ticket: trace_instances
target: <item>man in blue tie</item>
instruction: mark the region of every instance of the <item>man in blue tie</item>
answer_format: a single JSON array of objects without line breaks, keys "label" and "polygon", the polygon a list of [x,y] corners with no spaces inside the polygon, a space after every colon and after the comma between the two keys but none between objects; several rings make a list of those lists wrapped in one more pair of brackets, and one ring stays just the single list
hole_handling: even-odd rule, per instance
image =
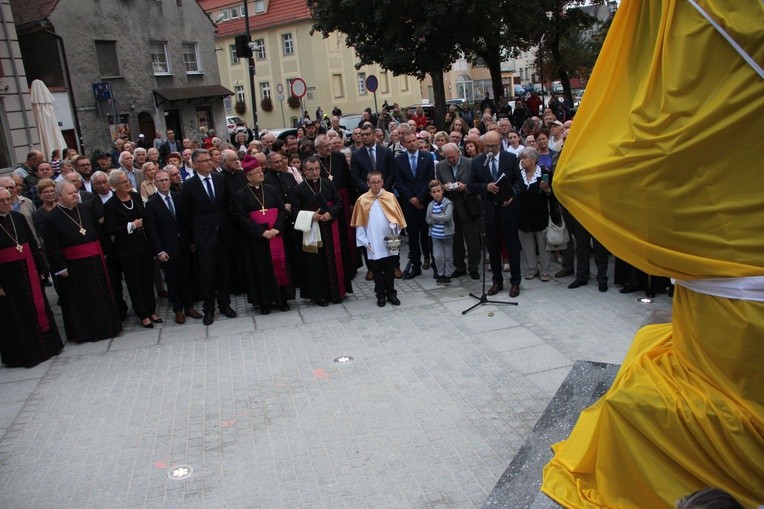
[{"label": "man in blue tie", "polygon": [[428,183],[435,178],[434,163],[431,153],[418,150],[418,140],[415,132],[409,131],[403,137],[403,141],[406,151],[395,157],[396,188],[400,194],[401,205],[407,225],[407,231],[409,239],[409,259],[411,267],[404,275],[404,279],[412,279],[421,274],[422,264],[422,254],[427,262],[430,257],[430,250],[427,224],[425,219],[427,202],[429,195]]},{"label": "man in blue tie", "polygon": [[172,191],[169,173],[161,168],[155,173],[154,184],[157,190],[148,200],[145,206],[145,229],[155,255],[160,262],[165,275],[169,300],[175,314],[175,323],[184,324],[187,316],[198,319],[203,317],[193,306],[193,295],[191,285],[191,256],[189,239],[181,231],[177,215],[177,208],[180,201],[180,193]]},{"label": "man in blue tie", "polygon": [[197,149],[191,154],[196,174],[184,182],[181,194],[181,203],[177,210],[184,232],[190,239],[198,260],[200,287],[203,300],[204,324],[209,325],[213,324],[216,297],[221,313],[230,318],[236,317],[238,313],[230,307],[229,280],[227,262],[224,256],[223,226],[228,219],[230,200],[222,176],[212,172],[213,167],[212,158],[207,150]]},{"label": "man in blue tie", "polygon": [[472,169],[468,183],[470,193],[484,196],[484,223],[487,247],[492,273],[492,286],[486,293],[493,296],[503,289],[501,242],[505,243],[509,257],[510,271],[510,297],[517,297],[520,292],[521,273],[520,260],[520,245],[518,233],[518,207],[516,197],[501,202],[497,197],[500,189],[496,183],[503,174],[516,193],[520,193],[523,186],[517,159],[514,154],[501,150],[501,140],[498,132],[490,131],[484,135],[485,153],[472,159]]}]

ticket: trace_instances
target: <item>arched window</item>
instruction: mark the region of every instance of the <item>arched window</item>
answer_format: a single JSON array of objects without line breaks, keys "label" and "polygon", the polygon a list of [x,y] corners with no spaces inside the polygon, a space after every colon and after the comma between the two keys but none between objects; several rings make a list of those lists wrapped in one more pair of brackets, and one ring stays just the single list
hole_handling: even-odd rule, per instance
[{"label": "arched window", "polygon": [[457,98],[461,98],[470,103],[474,102],[473,80],[469,75],[463,74],[459,74],[456,80],[456,90]]}]

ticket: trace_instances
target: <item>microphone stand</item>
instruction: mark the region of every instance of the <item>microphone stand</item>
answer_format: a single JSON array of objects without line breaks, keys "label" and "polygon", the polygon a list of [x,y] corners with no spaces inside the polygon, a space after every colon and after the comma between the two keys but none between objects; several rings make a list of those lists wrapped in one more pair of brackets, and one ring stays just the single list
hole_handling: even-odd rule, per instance
[{"label": "microphone stand", "polygon": [[[482,260],[482,293],[479,297],[473,293],[469,293],[469,296],[479,301],[460,313],[465,316],[470,311],[486,303],[518,306],[518,302],[495,300],[488,299],[488,296],[486,292],[486,253],[487,249],[486,242],[486,232],[485,213],[487,190],[487,186],[483,191],[482,195],[483,205],[483,209],[481,229],[481,236],[482,248],[481,252]],[[486,165],[488,160],[486,159]]]}]

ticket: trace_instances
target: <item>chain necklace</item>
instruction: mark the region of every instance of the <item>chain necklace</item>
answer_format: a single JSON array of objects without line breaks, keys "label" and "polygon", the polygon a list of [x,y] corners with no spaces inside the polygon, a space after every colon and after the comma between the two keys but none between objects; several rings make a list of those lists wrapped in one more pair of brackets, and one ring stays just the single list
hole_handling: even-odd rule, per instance
[{"label": "chain necklace", "polygon": [[262,215],[266,214],[267,210],[265,207],[264,200],[265,202],[264,193],[264,188],[260,187],[261,192],[262,196],[262,200],[256,196],[252,186],[248,186],[249,189],[253,196],[261,206],[260,210]]},{"label": "chain necklace", "polygon": [[332,166],[332,160],[331,153],[328,158],[329,159],[329,163],[328,167],[324,164],[323,159],[324,158],[318,157],[318,159],[322,169],[326,172],[330,181],[333,181]]},{"label": "chain necklace", "polygon": [[15,223],[9,213],[8,218],[9,218],[13,227],[14,235],[12,236],[8,230],[0,223],[0,227],[11,239],[16,245],[15,247],[19,253],[23,252],[23,246],[19,243],[18,239],[18,235]]},{"label": "chain necklace", "polygon": [[76,210],[78,216],[79,222],[77,221],[67,213],[65,208],[58,204],[57,206],[61,209],[65,216],[68,218],[78,226],[79,226],[79,233],[84,236],[87,231],[83,226],[81,216],[78,208],[75,206],[74,210]]}]

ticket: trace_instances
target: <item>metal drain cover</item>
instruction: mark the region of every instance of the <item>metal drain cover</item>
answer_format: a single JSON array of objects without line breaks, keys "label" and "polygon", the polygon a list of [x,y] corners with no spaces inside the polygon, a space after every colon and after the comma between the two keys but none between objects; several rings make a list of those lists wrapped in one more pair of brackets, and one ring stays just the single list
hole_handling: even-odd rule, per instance
[{"label": "metal drain cover", "polygon": [[184,480],[189,478],[193,473],[193,468],[188,465],[180,465],[169,469],[167,473],[167,477],[172,480]]},{"label": "metal drain cover", "polygon": [[353,361],[354,360],[353,357],[349,356],[340,356],[342,357],[335,358],[334,361],[336,363],[348,363]]}]

